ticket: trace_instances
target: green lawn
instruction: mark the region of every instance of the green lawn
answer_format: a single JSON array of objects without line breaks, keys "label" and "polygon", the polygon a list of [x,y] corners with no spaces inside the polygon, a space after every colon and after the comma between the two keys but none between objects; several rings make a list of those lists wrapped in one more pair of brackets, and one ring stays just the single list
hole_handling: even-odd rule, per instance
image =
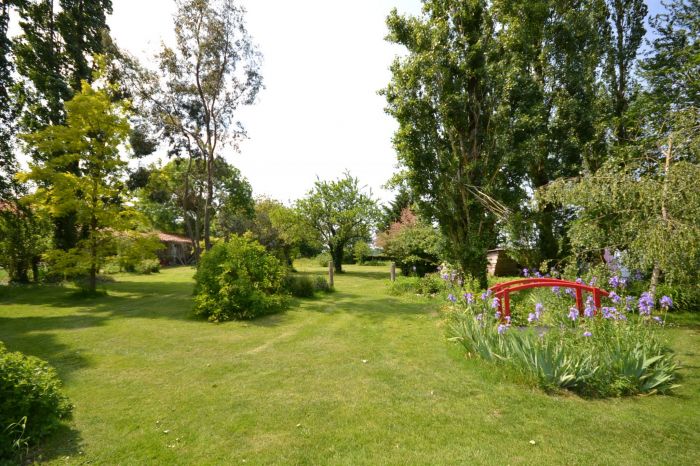
[{"label": "green lawn", "polygon": [[297,303],[284,314],[245,323],[212,324],[187,318],[191,303],[192,268],[169,269],[151,276],[119,275],[106,297],[80,300],[58,286],[0,289],[0,339],[12,350],[19,350],[48,360],[56,367],[75,406],[74,420],[42,449],[43,459],[54,464],[428,464],[674,464],[700,463],[700,346],[698,326],[689,318],[684,327],[668,330],[685,366],[683,385],[675,395],[589,401],[573,396],[548,396],[478,361],[465,359],[459,348],[447,342],[436,311],[439,302],[416,297],[393,297],[386,294],[386,272],[383,268],[348,266],[348,273],[336,277],[337,293]]}]

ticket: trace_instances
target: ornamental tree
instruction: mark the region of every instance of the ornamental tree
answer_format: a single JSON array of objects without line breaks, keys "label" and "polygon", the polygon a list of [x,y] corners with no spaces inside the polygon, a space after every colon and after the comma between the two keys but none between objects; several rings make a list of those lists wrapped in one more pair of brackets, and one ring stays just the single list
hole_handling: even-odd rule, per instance
[{"label": "ornamental tree", "polygon": [[[105,91],[94,89],[84,81],[81,92],[65,104],[66,114],[66,124],[50,125],[37,132],[21,135],[28,149],[38,154],[52,154],[52,157],[40,157],[30,165],[30,171],[20,174],[21,181],[33,181],[39,186],[33,197],[34,204],[56,219],[68,212],[75,212],[77,222],[84,234],[75,247],[66,251],[56,250],[48,255],[66,275],[88,275],[87,291],[95,292],[96,286],[96,276],[103,258],[108,252],[108,246],[113,237],[114,230],[122,229],[128,220],[123,197],[125,190],[122,180],[126,164],[120,157],[119,148],[128,138],[130,128],[122,105],[112,103]],[[65,171],[67,165],[77,166],[77,173]]]},{"label": "ornamental tree", "polygon": [[324,246],[328,248],[334,263],[336,273],[342,273],[342,260],[346,246],[350,247],[357,241],[366,241],[370,239],[372,226],[379,219],[379,210],[371,192],[367,194],[363,193],[358,180],[346,172],[343,177],[335,181],[316,181],[314,187],[305,197],[297,202],[297,209],[307,225],[318,233]]}]

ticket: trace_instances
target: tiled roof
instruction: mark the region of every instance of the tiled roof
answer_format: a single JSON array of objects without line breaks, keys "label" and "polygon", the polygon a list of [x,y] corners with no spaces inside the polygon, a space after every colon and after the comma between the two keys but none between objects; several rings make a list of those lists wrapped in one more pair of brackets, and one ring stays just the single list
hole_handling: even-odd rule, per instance
[{"label": "tiled roof", "polygon": [[171,234],[160,232],[158,232],[158,237],[161,241],[166,242],[185,243],[190,244],[192,241],[188,238],[183,236]]}]

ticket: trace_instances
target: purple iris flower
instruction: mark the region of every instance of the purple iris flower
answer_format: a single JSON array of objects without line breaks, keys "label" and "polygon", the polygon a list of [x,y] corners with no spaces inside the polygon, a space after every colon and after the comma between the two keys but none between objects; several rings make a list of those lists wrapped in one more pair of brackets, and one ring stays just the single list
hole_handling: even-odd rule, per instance
[{"label": "purple iris flower", "polygon": [[618,295],[613,291],[611,293],[610,291],[609,297],[614,303],[618,303],[621,301],[621,297]]},{"label": "purple iris flower", "polygon": [[552,292],[557,295],[560,295],[560,287],[558,286],[553,286],[552,288]]},{"label": "purple iris flower", "polygon": [[635,298],[632,296],[627,296],[626,299],[626,305],[625,307],[627,311],[630,311],[634,306]]},{"label": "purple iris flower", "polygon": [[575,291],[571,288],[566,288],[565,291],[566,294],[570,295],[570,296],[575,298],[576,296],[576,295]]},{"label": "purple iris flower", "polygon": [[593,317],[595,312],[593,307],[587,306],[584,309],[584,316],[588,318],[592,318]]},{"label": "purple iris flower", "polygon": [[539,271],[535,271],[534,276],[537,278],[541,278],[542,276],[542,275]]},{"label": "purple iris flower", "polygon": [[574,307],[571,307],[568,316],[572,321],[575,321],[578,317],[579,312],[577,311],[579,310]]},{"label": "purple iris flower", "polygon": [[499,324],[497,330],[499,335],[505,333],[508,327],[507,325]]},{"label": "purple iris flower", "polygon": [[464,298],[468,304],[472,304],[474,302],[474,298],[473,293],[469,292],[468,292],[464,294]]},{"label": "purple iris flower", "polygon": [[448,296],[448,300],[454,303],[455,301],[456,303],[456,299],[454,295],[450,293]]},{"label": "purple iris flower", "polygon": [[609,283],[611,287],[616,288],[620,286],[620,279],[618,276],[614,276],[610,278]]},{"label": "purple iris flower", "polygon": [[597,277],[592,277],[592,278],[589,283],[589,286],[595,286],[595,285],[597,281]]},{"label": "purple iris flower", "polygon": [[577,277],[575,281],[575,282],[579,284],[583,284],[583,279],[579,277]]},{"label": "purple iris flower", "polygon": [[587,331],[583,333],[583,336],[586,337],[591,337],[592,335],[593,334],[589,331]]},{"label": "purple iris flower", "polygon": [[663,296],[660,300],[660,306],[665,310],[672,308],[673,304],[673,303],[672,299],[668,296]]},{"label": "purple iris flower", "polygon": [[495,309],[499,308],[500,302],[499,298],[498,297],[494,297],[492,301],[491,306],[494,310]]},{"label": "purple iris flower", "polygon": [[524,277],[528,277],[529,275],[529,270],[526,268],[525,267],[522,271],[522,273]]},{"label": "purple iris flower", "polygon": [[483,313],[479,313],[481,314],[476,315],[476,320],[478,321],[482,321],[483,319]]},{"label": "purple iris flower", "polygon": [[640,315],[646,315],[646,316],[650,315],[654,305],[654,301],[649,292],[643,292],[639,299],[638,306]]},{"label": "purple iris flower", "polygon": [[530,323],[534,322],[538,320],[536,315],[534,314],[536,313],[529,313],[527,319],[529,323]]},{"label": "purple iris flower", "polygon": [[654,316],[653,318],[657,323],[662,324],[663,324],[663,320],[658,316]]},{"label": "purple iris flower", "polygon": [[492,291],[491,290],[487,290],[481,294],[481,300],[485,301],[485,300],[489,299],[488,298],[492,293]]}]

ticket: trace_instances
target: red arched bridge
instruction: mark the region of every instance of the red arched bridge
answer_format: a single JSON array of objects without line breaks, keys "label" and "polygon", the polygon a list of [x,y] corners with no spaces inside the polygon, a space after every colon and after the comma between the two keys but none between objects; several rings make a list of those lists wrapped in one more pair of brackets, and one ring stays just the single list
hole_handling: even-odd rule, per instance
[{"label": "red arched bridge", "polygon": [[554,287],[567,288],[575,290],[576,306],[582,316],[584,311],[583,298],[583,292],[590,292],[593,296],[594,304],[596,309],[600,309],[601,303],[601,296],[609,296],[609,292],[596,287],[577,282],[553,278],[525,278],[496,284],[489,288],[493,295],[499,299],[499,311],[503,317],[510,316],[510,293],[527,289],[543,287]]}]

